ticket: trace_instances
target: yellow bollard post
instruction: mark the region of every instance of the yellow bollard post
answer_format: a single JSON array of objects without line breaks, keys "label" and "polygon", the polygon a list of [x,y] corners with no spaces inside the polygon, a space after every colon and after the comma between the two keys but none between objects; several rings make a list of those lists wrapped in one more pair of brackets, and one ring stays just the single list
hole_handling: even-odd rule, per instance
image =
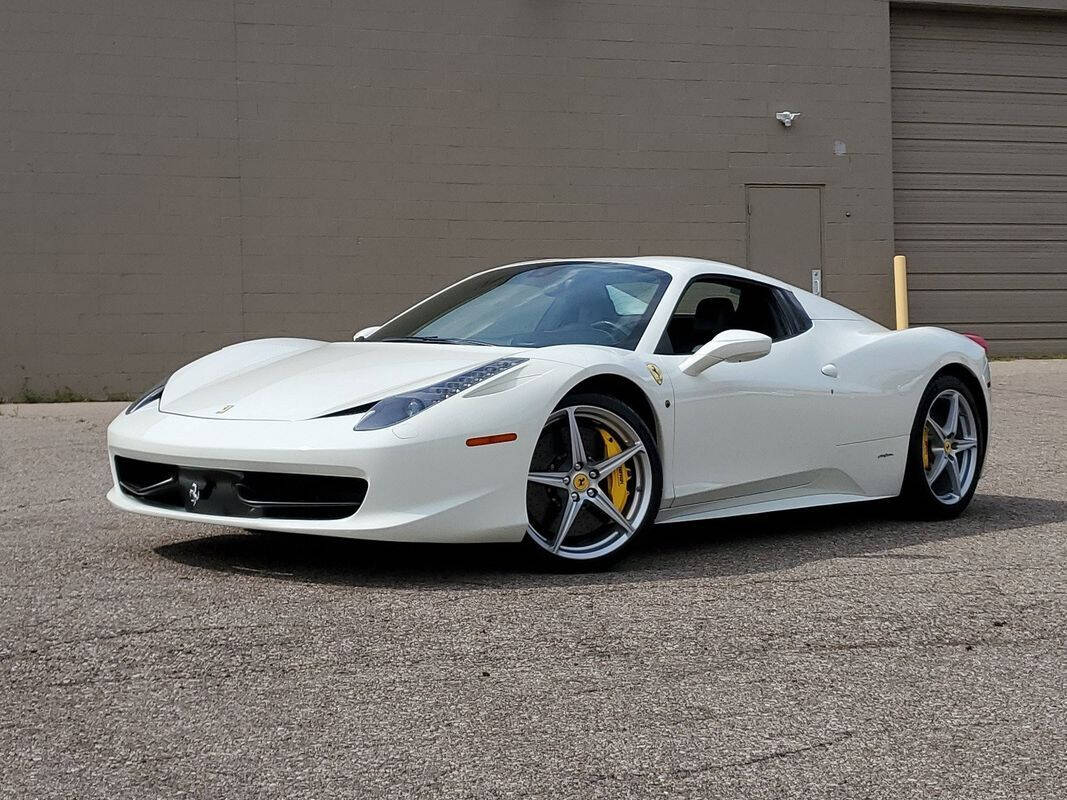
[{"label": "yellow bollard post", "polygon": [[907,329],[909,325],[906,259],[905,255],[896,255],[893,262],[894,270],[895,307],[896,315],[896,330],[902,330]]}]

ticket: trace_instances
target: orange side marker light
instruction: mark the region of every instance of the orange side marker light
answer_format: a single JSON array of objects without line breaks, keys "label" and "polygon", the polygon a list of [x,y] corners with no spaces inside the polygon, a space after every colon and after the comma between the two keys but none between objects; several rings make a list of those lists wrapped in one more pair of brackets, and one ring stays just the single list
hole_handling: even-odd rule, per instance
[{"label": "orange side marker light", "polygon": [[493,435],[470,438],[466,440],[467,447],[473,447],[513,441],[517,439],[517,433],[503,433]]}]

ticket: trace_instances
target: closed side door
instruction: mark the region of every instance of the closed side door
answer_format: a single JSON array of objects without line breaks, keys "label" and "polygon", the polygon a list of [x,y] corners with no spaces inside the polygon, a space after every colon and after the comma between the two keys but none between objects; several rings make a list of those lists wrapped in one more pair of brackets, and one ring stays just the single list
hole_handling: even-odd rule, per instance
[{"label": "closed side door", "polygon": [[[800,333],[782,316],[772,288],[757,282],[718,278],[696,280],[682,296],[660,349],[675,390],[675,424],[674,471],[676,495],[674,507],[798,488],[812,481],[812,473],[827,465],[832,447],[829,378],[823,374],[807,333]],[[686,356],[719,333],[729,329],[754,330],[772,337],[771,351],[760,359],[741,363],[719,362],[694,377],[681,372],[680,366]]]}]

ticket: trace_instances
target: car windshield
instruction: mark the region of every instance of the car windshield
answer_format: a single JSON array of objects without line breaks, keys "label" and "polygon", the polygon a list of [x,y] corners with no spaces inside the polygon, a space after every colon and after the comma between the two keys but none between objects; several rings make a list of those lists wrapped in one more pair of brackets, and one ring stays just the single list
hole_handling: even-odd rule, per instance
[{"label": "car windshield", "polygon": [[424,341],[444,343],[473,343],[528,347],[539,347],[563,344],[595,344],[634,350],[671,278],[667,273],[647,267],[612,263],[558,262],[495,270],[464,280],[398,316],[367,338],[373,341]]}]

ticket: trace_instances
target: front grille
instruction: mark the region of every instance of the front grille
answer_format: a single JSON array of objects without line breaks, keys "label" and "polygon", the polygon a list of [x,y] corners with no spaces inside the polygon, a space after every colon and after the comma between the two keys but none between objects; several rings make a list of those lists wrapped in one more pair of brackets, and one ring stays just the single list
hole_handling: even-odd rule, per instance
[{"label": "front grille", "polygon": [[255,518],[322,520],[345,518],[355,513],[363,502],[367,489],[367,481],[361,478],[188,467],[115,456],[115,464],[119,485],[123,492],[148,505],[210,515]]}]

